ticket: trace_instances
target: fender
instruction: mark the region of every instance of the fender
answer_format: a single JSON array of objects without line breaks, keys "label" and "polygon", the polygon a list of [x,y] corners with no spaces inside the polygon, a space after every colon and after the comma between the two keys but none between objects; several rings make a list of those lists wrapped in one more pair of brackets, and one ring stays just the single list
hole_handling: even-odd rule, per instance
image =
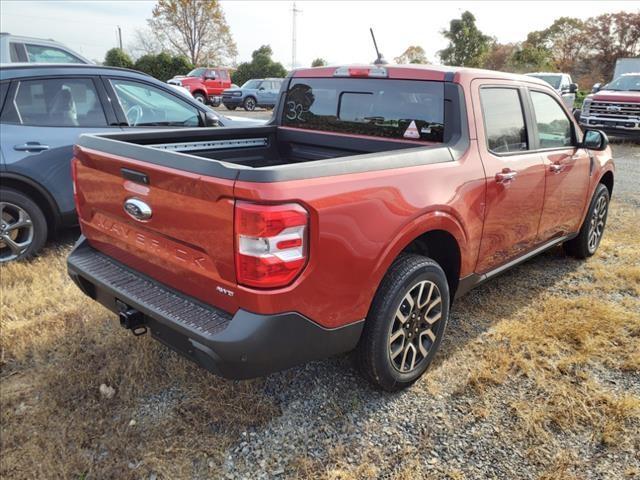
[{"label": "fender", "polygon": [[58,227],[62,222],[59,207],[55,200],[45,187],[32,179],[19,174],[4,171],[0,173],[0,180],[11,179],[23,183],[27,185],[38,193],[45,201],[49,209],[53,213],[55,226]]},{"label": "fender", "polygon": [[375,292],[378,288],[381,281],[393,262],[403,250],[417,238],[426,233],[437,230],[444,231],[452,235],[456,241],[460,250],[461,266],[461,276],[464,276],[462,266],[469,253],[467,247],[467,234],[462,224],[455,216],[450,213],[439,210],[431,211],[414,219],[393,235],[393,240],[381,254],[375,267],[372,273],[373,280],[368,294],[371,301]]},{"label": "fender", "polygon": [[597,185],[602,182],[604,175],[610,172],[614,177],[615,181],[615,166],[613,160],[610,155],[607,160],[603,161],[594,155],[592,158],[592,162],[594,162],[596,171],[592,177],[590,187],[589,185],[588,197],[582,212],[580,227],[583,224],[589,209]]}]

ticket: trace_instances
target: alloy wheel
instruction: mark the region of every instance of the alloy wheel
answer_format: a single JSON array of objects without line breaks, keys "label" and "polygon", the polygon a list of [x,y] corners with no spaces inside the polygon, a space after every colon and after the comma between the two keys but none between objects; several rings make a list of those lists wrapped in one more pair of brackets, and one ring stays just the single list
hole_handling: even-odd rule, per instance
[{"label": "alloy wheel", "polygon": [[602,194],[598,199],[594,208],[590,221],[588,237],[588,248],[591,253],[595,252],[603,235],[605,224],[608,205],[606,197]]},{"label": "alloy wheel", "polygon": [[395,369],[402,373],[409,373],[416,369],[428,355],[437,338],[438,324],[442,318],[442,298],[440,290],[435,283],[426,280],[417,283],[409,289],[397,309],[389,333],[388,351],[392,363]]},{"label": "alloy wheel", "polygon": [[0,202],[0,262],[7,262],[15,259],[24,253],[32,243],[34,235],[34,227],[30,216],[24,209],[14,204],[7,202]]}]

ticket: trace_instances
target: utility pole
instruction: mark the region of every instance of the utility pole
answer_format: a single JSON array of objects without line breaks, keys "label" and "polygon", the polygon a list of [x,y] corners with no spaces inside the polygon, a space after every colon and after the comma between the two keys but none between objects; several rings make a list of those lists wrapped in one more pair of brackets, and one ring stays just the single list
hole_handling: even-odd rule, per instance
[{"label": "utility pole", "polygon": [[117,26],[118,33],[119,47],[121,51],[123,49],[122,40],[122,36],[121,27],[119,26]]},{"label": "utility pole", "polygon": [[292,56],[291,67],[293,70],[296,66],[296,47],[297,41],[296,22],[297,14],[303,11],[297,8],[295,2],[293,2],[292,13]]}]

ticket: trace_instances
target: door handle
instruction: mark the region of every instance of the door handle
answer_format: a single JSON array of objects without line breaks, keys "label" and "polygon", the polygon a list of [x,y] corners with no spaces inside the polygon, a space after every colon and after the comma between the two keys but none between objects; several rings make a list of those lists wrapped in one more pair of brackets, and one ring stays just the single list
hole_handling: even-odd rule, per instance
[{"label": "door handle", "polygon": [[518,173],[519,172],[506,168],[500,172],[495,175],[495,179],[496,183],[500,183],[505,184],[510,182],[514,180]]},{"label": "door handle", "polygon": [[25,144],[19,145],[14,145],[14,150],[18,151],[22,151],[37,152],[48,150],[50,147],[47,145],[41,144],[37,142],[26,142]]},{"label": "door handle", "polygon": [[563,164],[559,164],[555,163],[550,165],[550,171],[557,174],[562,172],[565,168],[565,165]]}]

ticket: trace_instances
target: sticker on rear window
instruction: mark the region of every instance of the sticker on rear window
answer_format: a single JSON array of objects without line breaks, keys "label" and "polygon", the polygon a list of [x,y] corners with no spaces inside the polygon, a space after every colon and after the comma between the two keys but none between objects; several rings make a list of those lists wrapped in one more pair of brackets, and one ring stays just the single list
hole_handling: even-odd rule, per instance
[{"label": "sticker on rear window", "polygon": [[403,135],[404,138],[419,139],[420,139],[420,134],[417,127],[415,123],[416,122],[412,120],[412,121],[406,130]]}]

